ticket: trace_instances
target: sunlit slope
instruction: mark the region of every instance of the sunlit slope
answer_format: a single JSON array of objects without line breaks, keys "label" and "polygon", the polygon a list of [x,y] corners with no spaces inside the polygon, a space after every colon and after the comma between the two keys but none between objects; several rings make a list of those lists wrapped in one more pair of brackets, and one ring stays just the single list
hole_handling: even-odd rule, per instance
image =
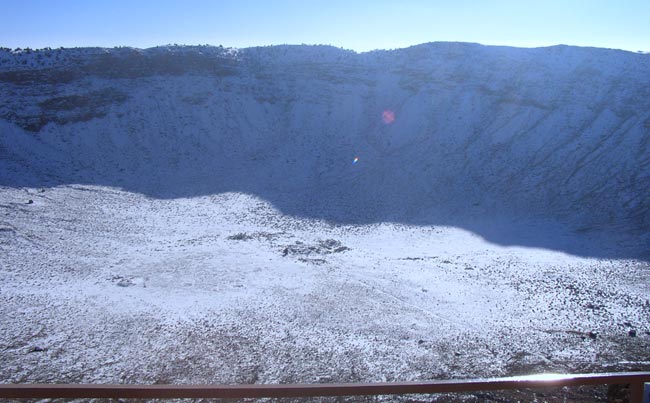
[{"label": "sunlit slope", "polygon": [[78,49],[21,54],[0,53],[0,90],[3,102],[0,106],[0,185],[13,187],[84,183],[116,186],[155,197],[176,198],[230,191],[248,192],[268,200],[285,213],[349,223],[362,222],[452,223],[458,217],[509,216],[557,219],[577,229],[605,228],[620,231],[648,231],[650,218],[650,55],[610,50],[561,46],[535,49],[506,48],[454,43],[433,43],[406,49],[359,54],[325,46],[283,46],[238,50],[204,47],[177,47],[131,50]]}]

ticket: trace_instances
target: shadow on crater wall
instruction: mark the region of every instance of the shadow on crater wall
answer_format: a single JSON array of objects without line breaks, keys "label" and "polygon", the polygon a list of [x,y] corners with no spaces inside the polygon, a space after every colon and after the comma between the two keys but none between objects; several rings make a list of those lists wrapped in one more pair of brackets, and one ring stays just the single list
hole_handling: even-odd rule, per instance
[{"label": "shadow on crater wall", "polygon": [[[409,225],[445,225],[465,228],[496,244],[544,248],[584,256],[611,258],[650,257],[650,200],[645,196],[650,188],[650,114],[648,69],[638,56],[621,52],[560,47],[541,49],[492,48],[465,44],[429,44],[402,50],[358,55],[326,47],[278,47],[253,49],[231,58],[221,49],[208,59],[193,51],[181,57],[158,50],[147,54],[101,55],[73,69],[3,71],[0,84],[9,96],[0,113],[0,186],[40,188],[72,184],[111,186],[155,198],[172,199],[233,192],[250,194],[269,202],[284,214],[345,225],[392,222]],[[50,75],[67,71],[63,80]],[[38,74],[53,78],[39,81]]]},{"label": "shadow on crater wall", "polygon": [[[242,170],[235,163],[230,169],[221,169],[221,175],[215,175],[221,168],[213,168],[196,175],[160,175],[144,172],[131,173],[116,169],[89,170],[73,163],[67,166],[59,161],[20,161],[4,159],[1,163],[0,185],[17,188],[25,187],[38,189],[75,184],[108,186],[161,199],[180,199],[232,192],[249,194],[267,201],[284,214],[300,218],[321,220],[336,225],[358,225],[382,223],[422,226],[451,226],[466,229],[492,243],[561,251],[572,255],[610,259],[631,258],[650,260],[648,252],[648,233],[633,227],[626,220],[603,222],[601,212],[576,209],[576,217],[565,211],[528,212],[507,203],[507,194],[500,200],[494,195],[486,195],[484,199],[477,199],[474,189],[467,189],[468,199],[463,198],[464,189],[459,186],[448,188],[446,193],[437,197],[425,196],[421,182],[407,182],[402,177],[389,178],[384,174],[381,183],[375,182],[372,188],[363,182],[374,182],[371,178],[381,173],[374,169],[367,175],[359,175],[339,183],[312,183],[305,177],[293,182],[286,170],[261,166]],[[161,167],[152,167],[151,171],[159,171]],[[593,220],[590,227],[585,220]],[[274,181],[286,182],[282,186]],[[50,169],[58,163],[57,169]]]}]

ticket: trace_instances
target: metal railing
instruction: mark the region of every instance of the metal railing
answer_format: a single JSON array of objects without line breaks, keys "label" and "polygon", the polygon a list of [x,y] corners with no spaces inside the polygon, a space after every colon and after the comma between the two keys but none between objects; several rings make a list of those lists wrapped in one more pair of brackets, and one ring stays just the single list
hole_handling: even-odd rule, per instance
[{"label": "metal railing", "polygon": [[644,383],[650,382],[650,372],[627,372],[623,373],[605,373],[570,375],[546,374],[527,376],[470,380],[378,383],[310,384],[264,384],[230,385],[138,385],[64,384],[0,384],[0,398],[131,398],[154,399],[190,398],[272,398],[338,396],[389,395],[450,393],[539,388],[591,385],[618,384],[630,384],[630,403],[643,403],[649,397],[644,395]]}]

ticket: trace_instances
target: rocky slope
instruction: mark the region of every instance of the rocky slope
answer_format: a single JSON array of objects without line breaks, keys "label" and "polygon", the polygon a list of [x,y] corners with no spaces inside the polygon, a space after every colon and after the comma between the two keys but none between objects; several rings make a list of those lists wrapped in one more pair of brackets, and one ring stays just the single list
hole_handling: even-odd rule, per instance
[{"label": "rocky slope", "polygon": [[627,234],[647,241],[650,219],[650,105],[650,56],[614,50],[560,46],[532,49],[493,47],[461,43],[431,43],[404,49],[360,54],[326,46],[280,46],[237,50],[218,47],[163,47],[147,49],[66,49],[0,53],[0,154],[0,185],[42,187],[71,183],[109,185],[159,198],[175,198],[235,191],[260,196],[287,214],[345,223],[397,222],[411,224],[447,224],[468,228],[498,243],[518,243],[484,222],[486,217],[550,220],[582,232]]}]

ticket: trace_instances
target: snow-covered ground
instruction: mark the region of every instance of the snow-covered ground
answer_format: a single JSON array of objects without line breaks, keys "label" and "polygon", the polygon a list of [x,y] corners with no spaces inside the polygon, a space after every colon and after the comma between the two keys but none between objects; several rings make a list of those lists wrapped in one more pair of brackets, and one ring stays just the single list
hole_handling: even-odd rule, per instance
[{"label": "snow-covered ground", "polygon": [[[0,376],[5,382],[41,382],[45,381],[203,383],[356,381],[405,380],[499,375],[547,370],[571,370],[616,367],[630,361],[648,361],[648,264],[642,261],[583,258],[543,249],[498,246],[460,228],[385,224],[353,226],[335,226],[283,216],[266,202],[249,196],[229,193],[185,199],[162,200],[108,188],[76,185],[44,189],[3,190],[2,199],[1,337],[3,360]],[[627,335],[634,328],[637,338]]]},{"label": "snow-covered ground", "polygon": [[90,49],[0,54],[0,382],[252,383],[408,380],[520,374],[544,371],[602,371],[650,367],[650,198],[650,56],[618,51],[564,47],[521,49],[442,43],[393,51],[358,54],[328,47],[209,48]]}]

